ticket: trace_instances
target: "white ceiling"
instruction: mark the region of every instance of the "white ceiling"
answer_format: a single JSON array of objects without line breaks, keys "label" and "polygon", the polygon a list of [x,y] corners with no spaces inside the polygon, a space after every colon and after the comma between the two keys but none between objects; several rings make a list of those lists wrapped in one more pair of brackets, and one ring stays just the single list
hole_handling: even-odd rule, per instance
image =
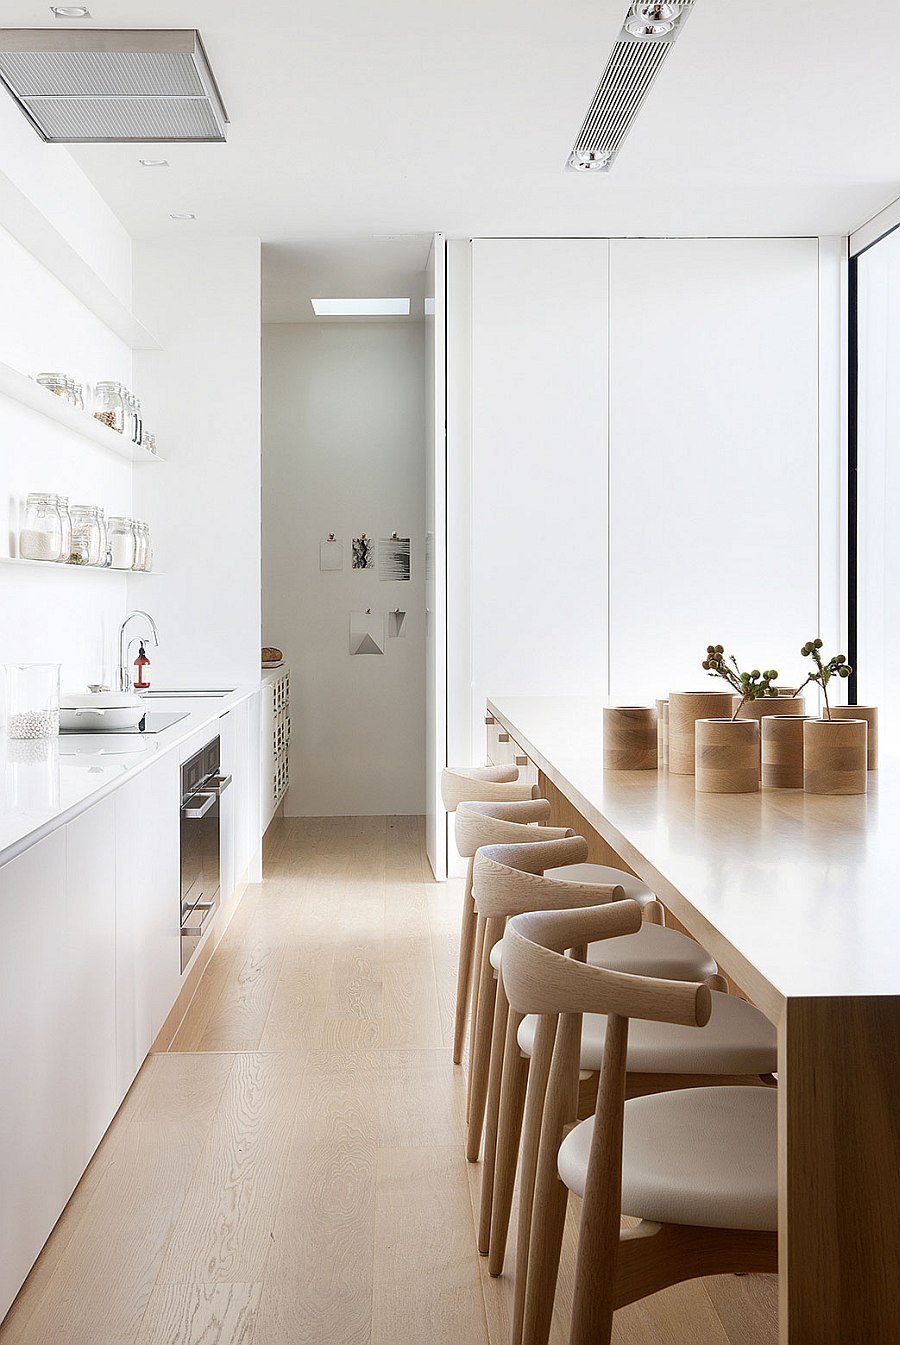
[{"label": "white ceiling", "polygon": [[[441,5],[415,0],[143,0],[89,0],[93,27],[197,27],[202,36],[232,121],[226,146],[89,146],[71,151],[134,235],[152,235],[174,229],[261,235],[265,246],[265,316],[281,322],[308,317],[310,295],[408,293],[424,262],[428,235],[439,229],[451,235],[547,235],[845,233],[900,194],[900,139],[893,36],[865,7],[842,0],[699,0],[610,175],[575,175],[562,169],[627,7],[627,0],[459,0]],[[2,21],[9,26],[52,26],[46,0],[4,0]],[[168,157],[168,169],[140,169],[141,154]],[[195,211],[196,223],[172,223],[170,211]]]}]

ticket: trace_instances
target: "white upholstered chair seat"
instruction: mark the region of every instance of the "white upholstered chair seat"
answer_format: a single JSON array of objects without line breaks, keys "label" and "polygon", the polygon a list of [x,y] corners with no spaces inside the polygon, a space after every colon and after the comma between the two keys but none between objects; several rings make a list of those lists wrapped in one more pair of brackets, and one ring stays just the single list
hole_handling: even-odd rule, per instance
[{"label": "white upholstered chair seat", "polygon": [[[625,1103],[624,1120],[622,1213],[655,1222],[707,1227],[774,1231],[777,1227],[776,1089],[737,1086],[684,1090],[631,1099]],[[583,1196],[594,1121],[591,1117],[574,1128],[560,1146],[558,1165],[561,1180],[575,1193]]]},{"label": "white upholstered chair seat", "polygon": [[650,887],[641,880],[628,872],[614,867],[590,863],[581,863],[546,870],[544,876],[559,882],[565,882],[607,884],[618,884],[623,888],[625,898],[636,901],[640,906],[645,906],[657,899]]},{"label": "white upholstered chair seat", "polygon": [[[628,1071],[644,1073],[708,1075],[715,1074],[749,1075],[773,1073],[777,1068],[777,1036],[775,1028],[757,1008],[738,997],[715,991],[712,995],[712,1012],[709,1022],[702,1028],[635,1019],[630,1020],[627,1061]],[[607,1021],[604,1015],[585,1014],[583,1020],[580,1068],[596,1072],[602,1063]],[[537,1016],[529,1015],[522,1020],[518,1035],[519,1046],[525,1055],[532,1056],[537,1022]]]},{"label": "white upholstered chair seat", "polygon": [[[698,943],[679,931],[645,922],[638,933],[603,940],[589,945],[587,962],[607,969],[674,980],[702,981],[718,972],[717,964]],[[492,947],[490,956],[493,967],[499,969],[502,959],[502,940]]]}]

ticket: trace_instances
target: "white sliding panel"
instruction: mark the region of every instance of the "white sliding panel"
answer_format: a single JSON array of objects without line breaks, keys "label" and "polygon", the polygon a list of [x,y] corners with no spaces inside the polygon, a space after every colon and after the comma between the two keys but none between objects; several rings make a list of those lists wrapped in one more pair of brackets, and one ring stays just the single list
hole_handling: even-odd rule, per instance
[{"label": "white sliding panel", "polygon": [[[777,667],[785,684],[802,675],[801,644],[818,633],[818,245],[816,239],[623,240],[610,243],[610,693],[613,701],[647,703],[671,690],[703,688],[708,682],[700,666],[708,642],[720,641],[750,667]],[[823,629],[822,636],[830,647],[839,633]]]},{"label": "white sliding panel", "polygon": [[606,694],[607,687],[607,406],[606,402],[608,241],[597,239],[477,239],[472,246],[472,335],[471,626],[472,676],[470,762],[484,760],[483,704],[488,694]]},{"label": "white sliding panel", "polygon": [[426,355],[426,555],[425,559],[426,645],[426,849],[435,877],[441,879],[447,877],[447,824],[440,797],[440,777],[447,758],[447,648],[446,577],[447,553],[446,506],[446,435],[445,242],[442,235],[435,235],[428,258],[425,315]]}]

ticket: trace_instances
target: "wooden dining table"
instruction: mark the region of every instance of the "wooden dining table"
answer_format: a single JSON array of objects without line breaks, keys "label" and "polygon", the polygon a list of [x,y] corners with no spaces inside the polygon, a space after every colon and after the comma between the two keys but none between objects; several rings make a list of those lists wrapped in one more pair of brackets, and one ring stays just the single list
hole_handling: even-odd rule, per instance
[{"label": "wooden dining table", "polygon": [[900,1341],[900,761],[887,760],[869,774],[865,795],[814,796],[799,790],[770,790],[736,795],[697,793],[693,778],[664,770],[604,770],[601,698],[501,697],[488,700],[488,713],[539,772],[540,783],[564,814],[572,809],[620,860],[653,888],[673,917],[713,955],[726,973],[778,1028],[779,1337],[781,1345],[885,1345]]}]

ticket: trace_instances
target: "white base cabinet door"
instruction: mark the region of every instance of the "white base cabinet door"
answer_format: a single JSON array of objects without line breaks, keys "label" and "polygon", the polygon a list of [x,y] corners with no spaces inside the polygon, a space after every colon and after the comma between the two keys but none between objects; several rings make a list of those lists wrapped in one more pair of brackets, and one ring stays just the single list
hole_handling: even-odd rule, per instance
[{"label": "white base cabinet door", "polygon": [[180,987],[180,920],[179,837],[180,769],[176,756],[169,754],[118,791],[115,797],[116,911],[116,989],[117,1087],[120,1098],[127,1091],[176,997]]}]

